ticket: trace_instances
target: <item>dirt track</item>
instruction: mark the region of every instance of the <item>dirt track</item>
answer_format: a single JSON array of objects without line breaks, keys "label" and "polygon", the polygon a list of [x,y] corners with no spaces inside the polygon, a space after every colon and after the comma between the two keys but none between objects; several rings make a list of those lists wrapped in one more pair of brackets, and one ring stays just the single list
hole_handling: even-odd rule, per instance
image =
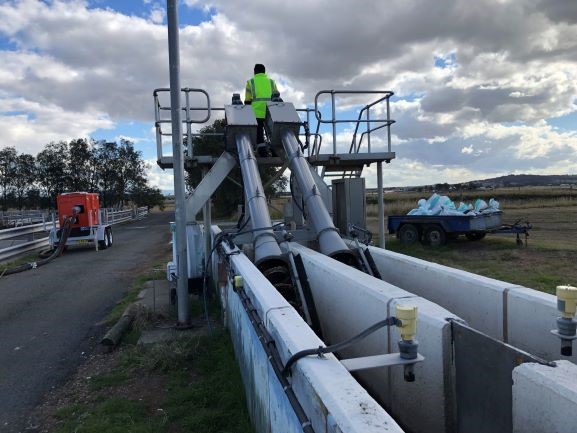
[{"label": "dirt track", "polygon": [[109,311],[124,295],[135,275],[152,269],[166,253],[170,236],[168,223],[173,217],[173,213],[150,214],[146,219],[114,227],[114,246],[110,249],[97,252],[92,249],[78,249],[67,251],[64,256],[41,268],[0,278],[0,431],[8,433],[25,431],[28,414],[39,403],[46,392],[63,382],[77,367],[98,342],[104,330],[102,323]]}]

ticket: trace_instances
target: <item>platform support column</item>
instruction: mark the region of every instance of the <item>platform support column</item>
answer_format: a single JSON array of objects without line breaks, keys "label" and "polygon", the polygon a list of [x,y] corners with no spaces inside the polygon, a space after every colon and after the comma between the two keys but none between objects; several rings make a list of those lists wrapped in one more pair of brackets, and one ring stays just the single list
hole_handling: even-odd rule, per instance
[{"label": "platform support column", "polygon": [[379,239],[379,247],[385,249],[385,235],[384,212],[384,208],[383,185],[383,175],[382,171],[383,169],[381,160],[377,164],[377,178],[378,200],[378,217]]}]

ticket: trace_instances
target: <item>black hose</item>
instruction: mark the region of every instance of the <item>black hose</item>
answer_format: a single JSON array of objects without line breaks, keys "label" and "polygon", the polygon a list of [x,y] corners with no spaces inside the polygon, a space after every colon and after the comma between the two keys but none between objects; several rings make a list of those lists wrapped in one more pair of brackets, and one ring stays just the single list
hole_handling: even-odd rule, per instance
[{"label": "black hose", "polygon": [[55,249],[50,256],[41,260],[34,262],[27,263],[16,267],[7,269],[0,273],[0,277],[7,275],[15,274],[39,267],[44,265],[52,261],[57,257],[61,255],[71,231],[72,223],[74,221],[75,215],[65,218],[59,241],[58,248]]},{"label": "black hose", "polygon": [[393,326],[399,326],[403,324],[397,317],[392,316],[376,323],[360,333],[342,342],[330,346],[307,349],[300,351],[290,357],[283,369],[283,375],[286,376],[290,374],[291,367],[299,360],[304,357],[311,355],[316,355],[320,357],[324,354],[336,352],[357,343],[376,331],[384,327]]}]

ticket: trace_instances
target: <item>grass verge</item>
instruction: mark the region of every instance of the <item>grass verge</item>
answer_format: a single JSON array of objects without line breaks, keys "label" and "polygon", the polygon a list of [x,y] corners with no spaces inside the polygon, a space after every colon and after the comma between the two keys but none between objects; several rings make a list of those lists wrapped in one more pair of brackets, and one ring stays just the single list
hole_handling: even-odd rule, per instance
[{"label": "grass verge", "polygon": [[477,242],[472,242],[462,239],[450,242],[446,245],[434,248],[420,244],[406,245],[401,244],[397,239],[391,238],[387,243],[387,249],[397,252],[488,277],[520,285],[553,294],[557,285],[577,283],[577,271],[574,265],[574,251],[552,248],[546,246],[532,244],[528,247],[518,247],[513,238],[505,238],[489,237]]},{"label": "grass verge", "polygon": [[[133,282],[125,297],[118,303],[115,306],[108,315],[106,319],[106,323],[112,324],[116,322],[121,316],[126,308],[135,301],[146,282],[156,279],[164,279],[166,275],[163,270],[161,271],[154,271],[152,270],[137,277]],[[156,269],[162,269],[162,264],[153,268]]]},{"label": "grass verge", "polygon": [[124,345],[112,366],[104,372],[89,378],[88,397],[80,404],[75,403],[59,408],[54,416],[57,420],[54,431],[60,433],[126,432],[130,433],[197,432],[249,433],[253,432],[248,414],[240,372],[235,360],[232,343],[228,334],[221,329],[217,329],[212,336],[182,336],[169,342],[146,346]]}]

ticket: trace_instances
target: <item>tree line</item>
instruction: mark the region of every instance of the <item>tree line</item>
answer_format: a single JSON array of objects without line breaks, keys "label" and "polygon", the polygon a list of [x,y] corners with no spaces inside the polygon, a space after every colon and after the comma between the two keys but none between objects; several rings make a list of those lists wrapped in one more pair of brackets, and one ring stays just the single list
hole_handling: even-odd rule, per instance
[{"label": "tree line", "polygon": [[138,206],[148,206],[163,205],[164,198],[159,189],[149,186],[145,172],[147,167],[140,152],[135,149],[133,143],[121,138],[120,143],[82,139],[75,139],[68,142],[62,141],[49,143],[35,156],[24,153],[18,153],[14,147],[6,147],[0,150],[0,190],[3,210],[14,209],[41,209],[55,207],[55,199],[58,194],[66,192],[99,192],[101,207],[120,207],[131,202]]}]

